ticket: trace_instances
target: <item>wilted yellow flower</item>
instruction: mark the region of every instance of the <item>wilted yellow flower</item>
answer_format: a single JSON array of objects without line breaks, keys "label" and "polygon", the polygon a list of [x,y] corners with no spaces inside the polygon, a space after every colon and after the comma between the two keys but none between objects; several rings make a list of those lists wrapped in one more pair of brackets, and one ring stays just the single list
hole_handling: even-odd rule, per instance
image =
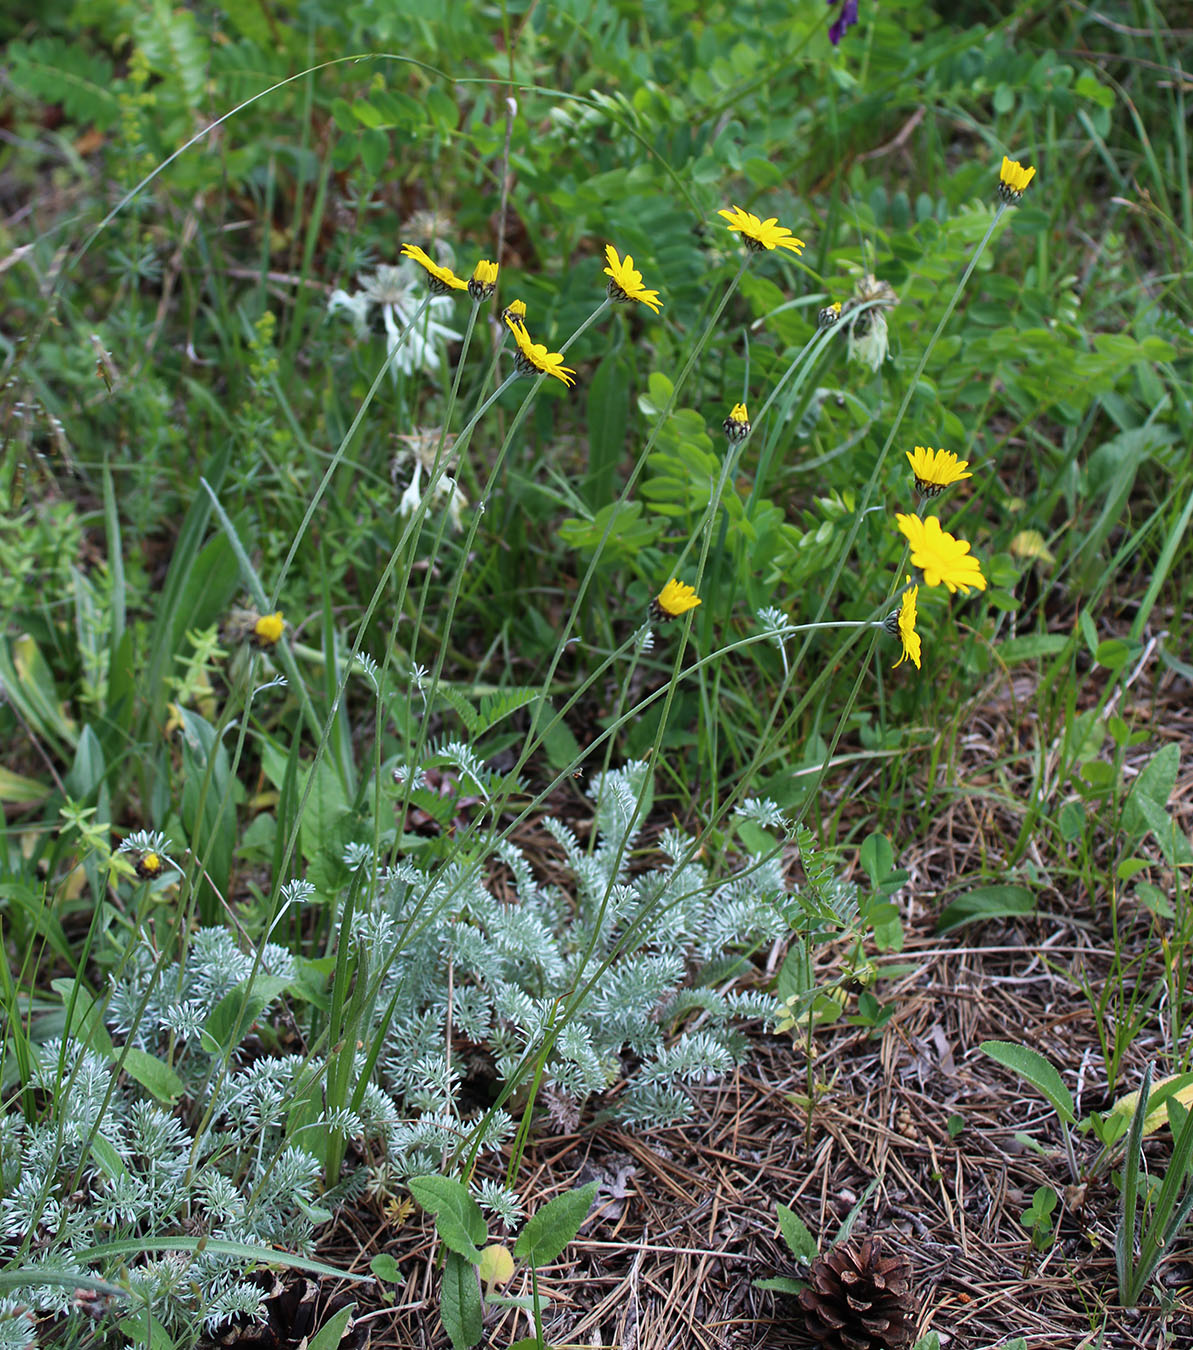
[{"label": "wilted yellow flower", "polygon": [[898,527],[908,540],[911,547],[911,562],[923,571],[925,584],[930,586],[945,585],[952,594],[959,589],[968,594],[970,587],[985,591],[987,585],[977,558],[970,555],[971,544],[942,530],[938,517],[930,516],[925,521],[916,516],[898,513],[896,517]]},{"label": "wilted yellow flower", "polygon": [[1025,167],[1016,161],[1012,161],[1004,155],[1000,172],[1000,179],[998,190],[1000,197],[1009,204],[1016,204],[1034,177],[1036,170],[1031,166]]},{"label": "wilted yellow flower", "polygon": [[670,621],[703,603],[693,587],[674,578],[669,580],[652,603],[651,610],[652,617],[657,621]]},{"label": "wilted yellow flower", "polygon": [[916,446],[913,452],[906,452],[915,480],[917,488],[925,497],[933,498],[940,495],[951,484],[972,476],[967,470],[969,461],[961,461],[954,453],[943,450],[935,450],[929,447]]},{"label": "wilted yellow flower", "polygon": [[777,247],[790,250],[798,256],[804,247],[804,242],[793,235],[791,230],[777,224],[777,217],[764,221],[736,206],[730,210],[721,209],[717,213],[729,222],[727,228],[741,233],[747,246],[751,251],[772,250]]},{"label": "wilted yellow flower", "polygon": [[606,257],[608,264],[603,270],[611,279],[607,287],[607,294],[615,303],[638,301],[658,313],[661,307],[657,291],[645,289],[642,285],[642,274],[633,267],[633,258],[628,254],[622,261],[613,245],[606,245]]},{"label": "wilted yellow flower", "polygon": [[276,645],[280,639],[285,627],[283,613],[279,610],[273,614],[259,617],[253,625],[252,636],[255,645],[264,648]]},{"label": "wilted yellow flower", "polygon": [[735,444],[745,439],[751,429],[751,425],[746,406],[743,402],[734,405],[729,414],[723,423],[723,429],[730,442]]},{"label": "wilted yellow flower", "polygon": [[423,267],[428,275],[428,285],[433,294],[442,295],[455,291],[468,289],[468,282],[456,276],[450,268],[443,267],[433,261],[422,248],[416,245],[406,244],[402,246],[401,254],[412,259]]},{"label": "wilted yellow flower", "polygon": [[559,353],[550,353],[544,345],[533,343],[523,323],[519,320],[510,318],[506,321],[517,342],[519,353],[514,363],[519,373],[525,375],[548,374],[569,386],[574,383],[574,371],[563,364],[564,357]]},{"label": "wilted yellow flower", "polygon": [[498,263],[482,260],[477,263],[471,278],[467,283],[467,288],[471,297],[475,302],[480,303],[490,298],[494,291],[499,270]]}]

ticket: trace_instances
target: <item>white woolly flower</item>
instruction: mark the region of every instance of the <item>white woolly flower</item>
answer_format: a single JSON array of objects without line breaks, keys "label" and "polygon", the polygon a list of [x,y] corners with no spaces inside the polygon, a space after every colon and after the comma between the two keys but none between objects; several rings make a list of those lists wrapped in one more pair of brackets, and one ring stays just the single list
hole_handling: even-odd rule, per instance
[{"label": "white woolly flower", "polygon": [[[359,336],[366,331],[371,310],[379,307],[386,335],[387,353],[392,358],[391,373],[396,380],[398,369],[408,375],[418,371],[432,372],[440,367],[438,348],[441,343],[459,340],[462,334],[435,318],[454,307],[452,298],[445,296],[427,298],[422,269],[407,260],[395,265],[381,265],[371,274],[361,274],[357,279],[357,290],[351,293],[337,288],[329,298],[328,313],[347,311]],[[410,329],[410,323],[425,301],[427,305],[414,328]]]}]

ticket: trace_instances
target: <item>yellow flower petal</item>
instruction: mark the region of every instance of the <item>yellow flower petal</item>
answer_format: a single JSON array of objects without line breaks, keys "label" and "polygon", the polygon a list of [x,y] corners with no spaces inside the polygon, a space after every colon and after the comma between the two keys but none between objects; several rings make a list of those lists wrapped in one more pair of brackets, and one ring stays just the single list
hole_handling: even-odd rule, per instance
[{"label": "yellow flower petal", "polygon": [[772,250],[777,247],[790,250],[798,256],[804,247],[804,242],[793,235],[792,230],[777,224],[777,218],[772,217],[765,221],[735,205],[731,210],[720,209],[717,213],[729,222],[727,228],[740,233],[751,251]]},{"label": "yellow flower petal", "polygon": [[657,291],[645,289],[642,285],[642,274],[633,267],[633,258],[628,254],[622,261],[613,245],[606,245],[606,257],[608,264],[603,270],[611,279],[607,288],[608,295],[616,302],[638,301],[658,313],[661,307]]},{"label": "yellow flower petal", "polygon": [[936,497],[952,484],[972,476],[967,470],[969,461],[962,461],[952,452],[916,445],[914,452],[906,452],[918,489],[926,497]]},{"label": "yellow flower petal", "polygon": [[543,344],[534,344],[521,320],[509,317],[506,322],[514,336],[519,349],[517,364],[520,373],[528,375],[541,374],[549,375],[569,386],[574,383],[574,370],[564,366],[562,353],[549,353]]},{"label": "yellow flower petal", "polygon": [[416,245],[404,244],[401,251],[402,256],[408,257],[423,267],[428,274],[428,283],[433,293],[443,294],[453,290],[467,290],[468,283],[454,274],[450,269],[441,266],[428,256],[422,248]]},{"label": "yellow flower petal", "polygon": [[656,620],[663,621],[671,620],[696,607],[702,603],[694,588],[673,578],[663,588],[652,604],[652,615]]},{"label": "yellow flower petal", "polygon": [[925,584],[929,586],[945,585],[952,594],[959,589],[967,594],[971,587],[985,591],[987,583],[977,558],[970,555],[970,544],[942,530],[938,517],[930,516],[925,521],[914,515],[896,514],[897,526],[908,540],[911,547],[911,562],[923,571]]}]

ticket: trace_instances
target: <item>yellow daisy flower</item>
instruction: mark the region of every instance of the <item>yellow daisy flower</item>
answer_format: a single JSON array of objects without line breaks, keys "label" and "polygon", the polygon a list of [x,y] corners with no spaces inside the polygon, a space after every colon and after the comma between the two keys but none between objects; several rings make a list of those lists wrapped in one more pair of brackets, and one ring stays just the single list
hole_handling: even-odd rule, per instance
[{"label": "yellow daisy flower", "polygon": [[627,255],[622,261],[613,245],[606,245],[605,253],[608,264],[602,271],[611,278],[607,286],[607,295],[616,303],[638,301],[658,313],[661,307],[657,291],[645,289],[642,285],[642,274],[633,267],[633,256]]},{"label": "yellow daisy flower", "polygon": [[514,364],[521,375],[548,374],[569,386],[574,383],[574,370],[564,366],[562,353],[549,353],[544,345],[533,343],[523,323],[519,319],[508,318],[506,322],[514,336],[519,350]]},{"label": "yellow daisy flower", "polygon": [[932,516],[924,520],[914,515],[896,514],[898,527],[908,540],[911,547],[911,562],[923,571],[925,584],[930,586],[945,585],[952,594],[959,589],[968,594],[970,587],[985,591],[987,583],[977,558],[970,555],[970,544],[942,530],[938,517]]},{"label": "yellow daisy flower", "polygon": [[255,645],[262,648],[271,647],[277,644],[283,633],[285,626],[283,612],[279,610],[273,614],[259,617],[253,625],[252,634],[252,639]]},{"label": "yellow daisy flower", "polygon": [[1018,203],[1024,191],[1032,180],[1036,172],[1033,166],[1024,167],[1017,161],[1012,161],[1004,155],[1002,163],[998,191],[1003,201],[1012,204]]},{"label": "yellow daisy flower", "polygon": [[467,289],[472,299],[479,304],[491,297],[495,289],[499,268],[498,263],[482,260],[477,263],[471,278],[467,283]]},{"label": "yellow daisy flower", "polygon": [[422,248],[416,245],[404,244],[401,251],[402,256],[409,257],[422,266],[428,274],[428,285],[433,294],[440,295],[448,294],[452,291],[468,290],[468,282],[458,277],[448,268],[440,266],[431,259]]},{"label": "yellow daisy flower", "polygon": [[773,250],[777,247],[788,249],[798,256],[804,247],[804,242],[793,235],[791,230],[777,224],[777,217],[764,221],[736,206],[731,210],[720,209],[717,213],[729,222],[727,228],[741,233],[748,248],[752,251]]},{"label": "yellow daisy flower", "polygon": [[730,442],[735,444],[745,439],[751,430],[751,426],[746,405],[742,403],[735,404],[723,424],[723,429]]},{"label": "yellow daisy flower", "polygon": [[[889,616],[886,626],[893,635],[900,638],[903,650],[902,655],[893,668],[897,667],[910,658],[917,670],[921,668],[921,637],[916,631],[918,586],[913,586],[903,594],[900,607]],[[909,583],[912,578],[906,577]]]},{"label": "yellow daisy flower", "polygon": [[954,453],[943,450],[935,450],[929,447],[916,446],[913,452],[906,452],[919,491],[923,496],[931,498],[939,496],[946,488],[954,483],[973,476],[968,471],[968,461],[959,460]]},{"label": "yellow daisy flower", "polygon": [[651,605],[651,616],[657,621],[669,621],[698,606],[702,603],[694,588],[673,578],[668,581]]}]

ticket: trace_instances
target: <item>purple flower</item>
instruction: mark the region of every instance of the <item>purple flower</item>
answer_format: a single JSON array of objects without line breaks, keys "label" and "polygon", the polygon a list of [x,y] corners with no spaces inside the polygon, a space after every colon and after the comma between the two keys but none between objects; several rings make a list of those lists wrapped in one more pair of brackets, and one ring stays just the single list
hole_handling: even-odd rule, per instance
[{"label": "purple flower", "polygon": [[838,45],[844,33],[858,21],[858,0],[827,0],[830,7],[834,4],[840,3],[841,7],[840,13],[829,29],[829,38],[834,46]]}]

